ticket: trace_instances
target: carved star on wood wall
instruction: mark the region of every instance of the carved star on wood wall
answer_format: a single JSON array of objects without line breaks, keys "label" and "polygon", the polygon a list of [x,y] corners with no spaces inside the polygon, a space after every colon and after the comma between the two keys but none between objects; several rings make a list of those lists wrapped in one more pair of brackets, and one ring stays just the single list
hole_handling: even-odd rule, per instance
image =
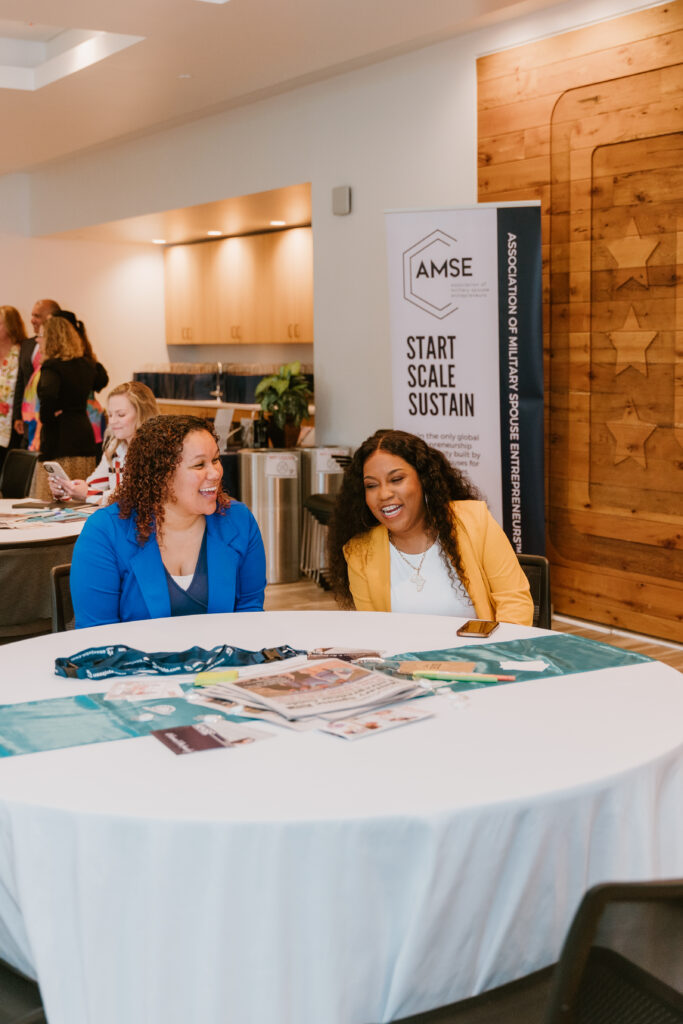
[{"label": "carved star on wood wall", "polygon": [[647,263],[652,254],[659,244],[659,239],[653,236],[641,237],[635,221],[631,219],[624,237],[604,243],[615,260],[618,268],[615,283],[615,288],[619,288],[629,281],[634,280],[645,288],[649,287],[647,277]]},{"label": "carved star on wood wall", "polygon": [[640,419],[634,402],[629,400],[621,420],[606,421],[606,425],[616,442],[614,461],[615,465],[630,457],[645,469],[647,466],[645,448],[645,443],[658,425]]},{"label": "carved star on wood wall", "polygon": [[657,336],[659,332],[649,332],[641,330],[634,307],[631,306],[620,331],[606,332],[617,353],[615,372],[616,376],[630,366],[647,376],[647,364],[646,351]]}]

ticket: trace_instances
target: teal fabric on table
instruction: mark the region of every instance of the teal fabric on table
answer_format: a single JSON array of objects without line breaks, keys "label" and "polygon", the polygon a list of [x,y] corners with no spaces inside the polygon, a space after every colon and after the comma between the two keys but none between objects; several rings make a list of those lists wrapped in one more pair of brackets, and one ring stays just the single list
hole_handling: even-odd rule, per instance
[{"label": "teal fabric on table", "polygon": [[243,721],[244,719],[218,710],[210,711],[181,697],[143,701],[106,701],[103,694],[90,694],[0,706],[0,758],[17,755],[145,736],[156,730],[195,724],[215,715],[231,721]]},{"label": "teal fabric on table", "polygon": [[[531,638],[472,645],[439,650],[406,652],[385,660],[381,670],[397,671],[400,661],[466,661],[475,663],[472,671],[484,674],[515,674],[515,683],[653,661],[649,657],[596,641],[565,634],[556,634]],[[511,684],[505,681],[493,682],[459,681],[449,683],[435,680],[434,687],[448,686],[454,693]],[[523,662],[540,661],[547,663],[543,671],[524,671]],[[501,669],[500,661],[516,661],[516,667]]]}]

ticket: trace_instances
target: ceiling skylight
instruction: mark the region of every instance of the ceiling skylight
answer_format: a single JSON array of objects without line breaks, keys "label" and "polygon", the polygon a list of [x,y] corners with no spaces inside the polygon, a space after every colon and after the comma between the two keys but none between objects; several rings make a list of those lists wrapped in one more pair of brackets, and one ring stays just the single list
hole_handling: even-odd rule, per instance
[{"label": "ceiling skylight", "polygon": [[29,91],[34,91],[96,63],[137,42],[141,41],[144,37],[78,29],[66,29],[59,27],[13,22],[0,20],[0,88]]}]

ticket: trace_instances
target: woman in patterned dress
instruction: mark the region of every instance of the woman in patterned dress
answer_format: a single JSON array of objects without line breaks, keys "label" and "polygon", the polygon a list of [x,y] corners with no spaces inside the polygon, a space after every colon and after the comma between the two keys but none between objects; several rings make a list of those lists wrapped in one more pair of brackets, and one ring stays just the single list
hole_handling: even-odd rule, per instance
[{"label": "woman in patterned dress", "polygon": [[10,447],[21,447],[22,439],[14,429],[13,421],[19,362],[20,345],[27,337],[22,317],[14,306],[0,306],[0,468]]}]

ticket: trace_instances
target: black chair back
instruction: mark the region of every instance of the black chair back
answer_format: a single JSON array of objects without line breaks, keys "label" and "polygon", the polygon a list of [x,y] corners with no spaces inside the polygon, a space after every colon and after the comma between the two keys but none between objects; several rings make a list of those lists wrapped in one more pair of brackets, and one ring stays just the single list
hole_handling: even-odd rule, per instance
[{"label": "black chair back", "polygon": [[668,881],[597,884],[585,894],[569,930],[555,973],[544,1024],[670,1024],[681,1024],[683,1014],[683,878]]},{"label": "black chair back", "polygon": [[518,560],[529,581],[531,594],[534,606],[533,626],[545,629],[551,629],[550,565],[546,556],[519,554]]},{"label": "black chair back", "polygon": [[52,629],[52,633],[75,629],[75,619],[70,589],[70,564],[55,565],[51,570]]},{"label": "black chair back", "polygon": [[304,501],[304,506],[315,518],[321,525],[328,526],[336,503],[336,495],[332,494],[322,493],[309,495]]},{"label": "black chair back", "polygon": [[25,498],[29,493],[38,455],[38,452],[32,452],[22,449],[11,449],[7,452],[0,477],[0,493],[3,498]]},{"label": "black chair back", "polygon": [[37,983],[20,972],[4,960],[0,960],[0,1024],[48,1024],[44,1011],[39,988]]}]

